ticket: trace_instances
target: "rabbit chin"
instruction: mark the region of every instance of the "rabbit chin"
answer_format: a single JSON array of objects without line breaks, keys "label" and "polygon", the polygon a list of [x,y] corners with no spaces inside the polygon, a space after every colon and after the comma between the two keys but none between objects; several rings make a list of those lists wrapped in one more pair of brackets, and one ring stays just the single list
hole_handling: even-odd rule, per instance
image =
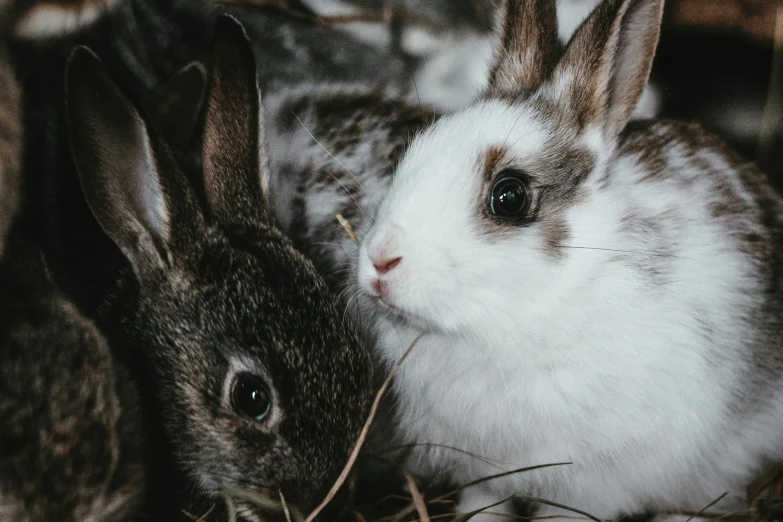
[{"label": "rabbit chin", "polygon": [[415,262],[409,256],[399,268],[388,274],[378,276],[366,255],[360,259],[357,280],[359,288],[364,297],[364,304],[377,313],[381,314],[393,323],[406,326],[418,330],[433,330],[447,332],[453,332],[463,330],[464,313],[456,307],[462,300],[457,286],[453,284],[454,278]]}]

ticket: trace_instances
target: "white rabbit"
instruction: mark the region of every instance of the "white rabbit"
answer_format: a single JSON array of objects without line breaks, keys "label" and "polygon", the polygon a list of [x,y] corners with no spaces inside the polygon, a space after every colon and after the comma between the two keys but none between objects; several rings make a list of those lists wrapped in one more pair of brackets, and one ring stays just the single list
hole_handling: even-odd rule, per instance
[{"label": "white rabbit", "polygon": [[[354,277],[363,297],[364,317],[378,335],[381,358],[393,364],[421,332],[427,331],[396,378],[400,430],[412,442],[453,446],[488,458],[494,463],[419,444],[411,464],[420,474],[448,470],[455,482],[466,482],[517,466],[564,462],[574,464],[503,477],[466,490],[458,506],[463,513],[520,493],[529,493],[607,518],[653,511],[699,510],[725,492],[731,492],[714,509],[727,509],[743,501],[744,489],[766,464],[783,456],[783,202],[758,171],[696,125],[673,122],[628,122],[648,79],[659,35],[664,0],[605,0],[580,27],[558,62],[555,0],[510,0],[488,90],[469,108],[442,118],[417,135],[402,158],[374,222],[362,239]],[[541,514],[564,513],[544,505]]]}]

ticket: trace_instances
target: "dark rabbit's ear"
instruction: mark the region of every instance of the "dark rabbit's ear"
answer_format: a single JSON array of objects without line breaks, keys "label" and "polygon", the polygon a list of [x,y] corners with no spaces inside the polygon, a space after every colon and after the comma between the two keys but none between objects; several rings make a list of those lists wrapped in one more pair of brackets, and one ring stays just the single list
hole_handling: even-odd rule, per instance
[{"label": "dark rabbit's ear", "polygon": [[180,157],[190,142],[199,119],[204,101],[207,79],[207,72],[203,65],[198,62],[192,62],[183,68],[167,81],[162,83],[153,89],[145,104],[145,111],[175,153]]},{"label": "dark rabbit's ear", "polygon": [[488,95],[493,96],[513,95],[520,92],[533,90],[540,86],[550,75],[556,64],[558,49],[558,30],[555,0],[506,0],[500,28],[499,42],[496,47],[493,67],[491,71]]},{"label": "dark rabbit's ear", "polygon": [[254,54],[243,28],[235,19],[224,15],[217,23],[212,55],[212,71],[205,120],[203,140],[203,164],[205,193],[211,215],[216,222],[224,226],[243,226],[256,227],[268,224],[269,219],[265,197],[266,181],[265,162],[263,156],[262,121],[261,105]]},{"label": "dark rabbit's ear", "polygon": [[554,77],[557,81],[554,87],[560,90],[559,95],[576,110],[578,119],[586,126],[595,125],[609,138],[616,136],[625,127],[638,103],[649,78],[659,38],[665,0],[604,0],[574,34],[556,70]]},{"label": "dark rabbit's ear", "polygon": [[66,95],[68,122],[72,153],[86,200],[98,222],[130,262],[138,278],[142,280],[174,265],[190,251],[203,231],[203,218],[184,177],[172,155],[154,129],[147,126],[138,111],[104,70],[98,58],[86,47],[78,47],[72,52],[67,65]]}]

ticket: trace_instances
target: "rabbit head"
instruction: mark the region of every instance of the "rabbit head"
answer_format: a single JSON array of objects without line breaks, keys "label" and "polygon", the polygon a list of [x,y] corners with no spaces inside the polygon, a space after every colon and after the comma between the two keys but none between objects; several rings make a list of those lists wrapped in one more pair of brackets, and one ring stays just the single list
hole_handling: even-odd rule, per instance
[{"label": "rabbit head", "polygon": [[212,57],[212,76],[207,94],[203,150],[205,211],[157,129],[146,120],[103,70],[98,59],[87,48],[76,49],[69,62],[67,97],[72,150],[86,199],[98,222],[128,260],[132,302],[117,322],[126,337],[126,345],[143,351],[152,363],[162,419],[179,465],[206,494],[215,495],[228,485],[283,494],[302,508],[310,508],[341,469],[360,432],[371,396],[371,362],[354,329],[344,322],[336,300],[313,267],[271,223],[264,196],[265,160],[262,151],[262,116],[253,54],[241,25],[226,16],[218,21]]},{"label": "rabbit head", "polygon": [[607,0],[581,25],[558,62],[556,10],[554,0],[509,0],[488,89],[475,105],[437,121],[415,138],[398,166],[390,191],[360,248],[357,273],[359,287],[382,309],[415,325],[443,331],[494,330],[500,322],[531,314],[551,300],[559,299],[556,289],[570,284],[558,261],[571,233],[570,207],[587,197],[592,183],[598,183],[606,171],[608,161],[648,79],[658,39],[663,0]]}]

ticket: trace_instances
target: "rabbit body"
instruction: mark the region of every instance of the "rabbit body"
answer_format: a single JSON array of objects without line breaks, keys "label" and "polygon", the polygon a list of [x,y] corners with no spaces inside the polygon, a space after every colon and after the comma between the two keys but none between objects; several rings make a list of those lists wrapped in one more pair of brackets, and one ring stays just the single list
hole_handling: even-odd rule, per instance
[{"label": "rabbit body", "polygon": [[[767,462],[780,457],[783,397],[781,393],[780,284],[774,280],[780,258],[781,204],[755,169],[724,153],[721,145],[694,127],[660,123],[629,128],[603,179],[581,185],[579,203],[564,203],[563,215],[517,242],[491,233],[467,238],[477,224],[456,216],[464,202],[447,215],[442,205],[426,216],[400,206],[390,217],[405,233],[405,252],[422,256],[403,284],[391,283],[393,304],[407,313],[399,320],[394,310],[379,319],[380,351],[391,364],[423,329],[431,328],[398,376],[399,424],[408,439],[465,449],[490,460],[472,459],[444,450],[421,451],[414,464],[429,475],[446,468],[460,484],[507,469],[558,462],[574,463],[495,481],[491,489],[465,501],[461,511],[476,509],[523,491],[607,518],[647,510],[698,510],[729,490],[734,504],[743,499],[744,489]],[[503,114],[483,106],[464,119],[460,130]],[[485,143],[504,138],[508,127],[500,127]],[[373,248],[376,237],[371,231],[364,248]],[[652,142],[661,147],[656,153],[643,152]],[[378,223],[387,223],[384,210],[380,211]],[[528,140],[538,137],[526,126]],[[369,269],[358,268],[360,280]],[[651,170],[649,160],[660,162]]]},{"label": "rabbit body", "polygon": [[[388,193],[361,201],[353,223],[361,241],[357,256],[336,225],[325,235],[331,243],[315,254],[349,268],[350,297],[359,301],[363,322],[378,340],[378,355],[394,364],[420,333],[426,332],[396,378],[399,429],[409,442],[419,443],[409,464],[420,473],[435,475],[445,470],[460,484],[516,467],[567,462],[572,463],[504,477],[466,490],[458,507],[465,513],[525,492],[608,518],[651,511],[700,510],[725,492],[731,493],[714,509],[731,509],[742,502],[745,488],[769,463],[783,457],[783,345],[783,288],[779,277],[783,252],[783,202],[756,168],[728,150],[724,143],[695,125],[672,122],[628,122],[646,84],[658,35],[662,1],[605,0],[578,30],[559,62],[554,2],[514,0],[509,5],[488,90],[473,106],[438,120],[415,136],[394,170]],[[344,150],[325,131],[312,135],[334,156],[309,175],[314,196],[308,207],[290,214],[329,223],[332,213],[357,207],[328,176],[342,165],[353,174],[366,163]],[[306,223],[303,241],[320,241],[319,223]],[[494,205],[506,205],[511,197],[513,215],[496,214]],[[517,192],[494,192],[510,179]],[[544,505],[542,514],[564,513]],[[524,205],[513,207],[514,198],[524,197]],[[469,457],[446,446],[479,456]]]},{"label": "rabbit body", "polygon": [[[393,364],[424,329],[434,330],[423,337],[396,379],[397,424],[403,440],[462,448],[483,458],[471,458],[447,449],[418,449],[409,464],[419,473],[432,476],[446,468],[458,484],[523,466],[563,462],[574,463],[494,480],[487,490],[474,486],[461,505],[461,512],[480,508],[523,491],[607,517],[650,510],[699,509],[728,490],[734,494],[726,503],[737,503],[752,477],[779,454],[783,358],[779,337],[781,289],[774,276],[780,257],[781,202],[755,167],[727,151],[723,143],[695,125],[672,122],[640,122],[629,124],[612,155],[603,159],[607,173],[585,181],[576,194],[565,193],[561,214],[531,231],[523,244],[513,244],[516,236],[484,228],[473,238],[474,216],[459,216],[476,190],[471,181],[454,179],[415,190],[424,194],[442,194],[442,188],[465,183],[461,203],[437,206],[422,200],[392,214],[396,201],[384,203],[396,161],[404,157],[400,170],[423,160],[403,151],[409,139],[433,117],[399,103],[395,117],[378,117],[372,110],[392,101],[311,98],[279,105],[281,115],[290,115],[293,106],[300,120],[273,125],[267,139],[293,145],[270,154],[277,216],[283,227],[338,285],[344,287],[347,304],[356,304],[386,363]],[[377,231],[370,229],[380,205],[379,224],[391,219],[404,230],[412,249],[425,242],[435,247],[424,251],[409,295],[394,296],[417,315],[401,314],[356,289],[369,288],[362,263]],[[533,156],[553,128],[536,128],[537,114],[511,111],[497,100],[445,119],[455,131],[443,138],[430,131],[415,139],[423,151],[480,149],[505,138],[515,125],[532,145],[517,141],[514,156]],[[341,122],[353,131],[364,116],[366,137],[352,143],[339,139]],[[360,253],[333,217],[342,212],[363,242]],[[492,132],[478,126],[482,121],[505,122]],[[402,143],[397,152],[372,145]],[[479,154],[464,161],[482,164],[486,158]],[[584,166],[565,164],[561,175]],[[449,173],[460,172],[459,165],[444,165]],[[355,114],[340,113],[340,102]]]},{"label": "rabbit body", "polygon": [[0,462],[0,519],[18,521],[92,521],[127,520],[139,498],[143,483],[136,418],[137,397],[122,369],[116,366],[105,340],[94,324],[80,314],[49,282],[36,244],[13,226],[20,199],[19,173],[21,150],[20,93],[4,54],[0,51],[0,261]]},{"label": "rabbit body", "polygon": [[1,322],[0,331],[0,419],[3,429],[0,435],[0,519],[19,521],[100,521],[129,520],[138,506],[144,481],[141,453],[136,394],[124,372],[115,363],[105,339],[93,323],[81,315],[72,304],[56,292],[46,280],[38,252],[24,239],[13,238],[0,267]]}]

